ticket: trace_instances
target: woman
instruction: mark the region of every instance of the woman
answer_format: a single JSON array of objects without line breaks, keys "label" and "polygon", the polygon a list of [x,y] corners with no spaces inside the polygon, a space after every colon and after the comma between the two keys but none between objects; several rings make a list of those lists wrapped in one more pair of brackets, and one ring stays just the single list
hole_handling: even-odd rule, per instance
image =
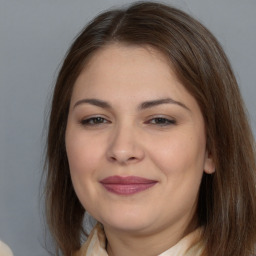
[{"label": "woman", "polygon": [[[65,255],[173,255],[247,256],[252,255],[256,239],[255,166],[254,140],[246,118],[244,107],[235,78],[224,52],[212,34],[196,20],[179,10],[162,4],[145,2],[132,4],[128,9],[107,11],[94,19],[81,33],[70,48],[59,74],[54,91],[49,127],[47,157],[46,206],[49,227],[56,242],[56,252]],[[81,246],[81,238],[85,233],[82,226],[85,211],[92,215],[98,222],[85,243]]]}]

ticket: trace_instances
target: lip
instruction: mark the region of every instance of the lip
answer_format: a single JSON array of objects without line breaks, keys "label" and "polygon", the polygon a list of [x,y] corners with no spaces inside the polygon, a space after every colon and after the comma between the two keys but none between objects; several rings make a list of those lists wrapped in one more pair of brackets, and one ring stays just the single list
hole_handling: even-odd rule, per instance
[{"label": "lip", "polygon": [[132,195],[141,192],[150,188],[157,184],[157,181],[136,176],[125,176],[127,177],[119,176],[109,176],[109,177],[102,179],[100,182],[106,190],[115,194],[122,195]]}]

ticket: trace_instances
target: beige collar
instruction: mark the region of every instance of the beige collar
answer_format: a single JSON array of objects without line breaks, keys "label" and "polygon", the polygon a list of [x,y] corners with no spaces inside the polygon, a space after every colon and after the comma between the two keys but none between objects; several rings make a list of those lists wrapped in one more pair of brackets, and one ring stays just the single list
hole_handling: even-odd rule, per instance
[{"label": "beige collar", "polygon": [[[201,236],[202,229],[199,228],[189,234],[182,239],[175,245],[166,251],[157,256],[201,256],[203,252],[204,247],[202,241],[200,240]],[[98,223],[94,228],[90,234],[87,240],[78,252],[75,253],[74,256],[108,256],[106,249],[106,239],[102,225]]]},{"label": "beige collar", "polygon": [[0,255],[3,256],[13,256],[13,254],[11,250],[6,244],[1,241],[0,242]]}]

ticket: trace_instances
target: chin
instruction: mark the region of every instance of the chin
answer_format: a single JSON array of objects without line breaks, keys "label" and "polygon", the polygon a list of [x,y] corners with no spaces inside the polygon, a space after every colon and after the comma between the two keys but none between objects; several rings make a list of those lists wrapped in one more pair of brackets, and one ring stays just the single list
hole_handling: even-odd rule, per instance
[{"label": "chin", "polygon": [[114,213],[113,212],[108,215],[104,215],[104,218],[100,218],[99,220],[103,225],[104,226],[121,231],[130,232],[134,232],[139,233],[137,232],[142,231],[148,229],[148,227],[152,227],[152,225],[155,221],[155,217],[154,219],[152,215],[151,218],[146,218],[145,213],[144,215],[141,211],[140,213],[134,211],[132,212],[127,212],[127,210],[124,214],[124,212]]},{"label": "chin", "polygon": [[136,222],[132,221],[120,222],[114,221],[116,222],[101,223],[104,225],[102,226],[108,227],[112,229],[118,230],[120,232],[132,233],[134,232],[138,235],[141,231],[141,233],[145,230],[147,230],[147,227],[151,225],[146,225],[146,223]]}]

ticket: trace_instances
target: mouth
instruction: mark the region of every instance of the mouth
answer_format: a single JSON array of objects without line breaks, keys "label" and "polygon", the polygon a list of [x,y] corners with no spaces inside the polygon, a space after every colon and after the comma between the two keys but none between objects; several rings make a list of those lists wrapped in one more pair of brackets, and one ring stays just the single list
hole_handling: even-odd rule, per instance
[{"label": "mouth", "polygon": [[148,189],[152,187],[158,183],[156,180],[146,179],[141,177],[133,176],[121,177],[123,176],[112,176],[105,178],[100,181],[100,182],[106,190],[115,194],[122,195],[132,195],[143,191]]}]

